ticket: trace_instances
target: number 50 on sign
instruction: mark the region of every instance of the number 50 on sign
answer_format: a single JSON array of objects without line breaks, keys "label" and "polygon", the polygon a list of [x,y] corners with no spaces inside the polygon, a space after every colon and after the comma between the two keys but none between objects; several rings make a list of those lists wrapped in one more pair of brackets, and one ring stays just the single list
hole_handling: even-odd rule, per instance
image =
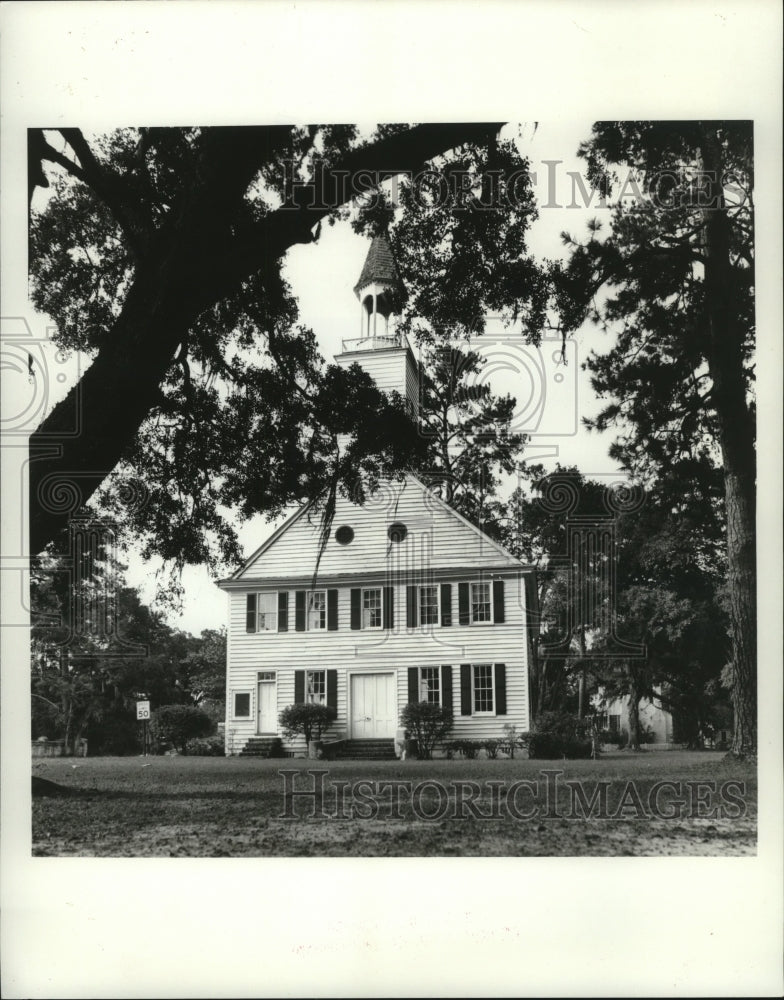
[{"label": "number 50 on sign", "polygon": [[150,701],[136,701],[136,716],[137,720],[149,720],[150,716]]}]

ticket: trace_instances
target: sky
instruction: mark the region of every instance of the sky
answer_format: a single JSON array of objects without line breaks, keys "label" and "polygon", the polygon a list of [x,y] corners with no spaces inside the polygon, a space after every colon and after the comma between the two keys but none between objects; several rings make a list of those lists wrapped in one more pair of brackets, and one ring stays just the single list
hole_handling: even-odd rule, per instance
[{"label": "sky", "polygon": [[[527,347],[520,337],[511,336],[490,316],[480,349],[487,362],[482,380],[488,381],[496,393],[510,393],[517,401],[515,429],[530,434],[526,457],[551,469],[556,462],[577,466],[587,476],[617,478],[618,468],[606,455],[613,435],[588,432],[581,424],[582,418],[595,415],[600,406],[582,364],[590,350],[605,351],[610,345],[607,335],[587,324],[567,345],[567,366],[560,360],[560,340],[544,341],[540,350]],[[359,335],[360,307],[353,290],[369,247],[369,239],[355,234],[348,221],[322,226],[318,243],[297,245],[288,252],[283,270],[299,302],[301,323],[312,328],[327,361],[341,350],[342,339]],[[577,237],[584,236],[588,219],[610,215],[608,210],[586,202],[572,174],[583,175],[582,164],[576,154],[579,143],[590,135],[591,119],[580,121],[555,120],[507,127],[506,134],[515,136],[522,153],[528,157],[540,216],[530,227],[529,248],[536,258],[564,258],[566,251],[559,235],[565,230]],[[226,624],[227,599],[205,567],[186,567],[182,575],[183,596],[181,613],[165,610],[171,625],[195,633]],[[132,548],[128,553],[127,581],[139,589],[145,601],[154,601],[160,560],[144,561]],[[63,377],[52,385],[43,412],[47,412],[69,387],[89,361],[85,358],[61,358],[51,349],[47,352],[50,363]],[[261,515],[238,527],[240,540],[246,555],[256,549],[282,521],[268,522]]]}]

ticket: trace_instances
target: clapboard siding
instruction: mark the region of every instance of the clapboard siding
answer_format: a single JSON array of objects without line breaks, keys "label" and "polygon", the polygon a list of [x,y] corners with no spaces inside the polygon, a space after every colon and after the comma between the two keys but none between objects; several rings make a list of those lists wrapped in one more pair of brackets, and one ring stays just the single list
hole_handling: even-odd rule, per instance
[{"label": "clapboard siding", "polygon": [[[324,577],[346,575],[362,571],[386,575],[424,573],[456,567],[520,567],[520,563],[476,529],[466,523],[411,475],[400,481],[383,481],[378,490],[362,507],[338,496],[332,531],[318,566],[319,575]],[[274,577],[306,576],[315,572],[320,532],[320,514],[309,511],[298,518],[234,578],[243,582]],[[387,532],[389,525],[401,520],[409,531],[404,543],[390,543]],[[335,542],[335,530],[345,523],[353,528],[354,538],[348,546]]]},{"label": "clapboard siding", "polygon": [[[294,671],[298,669],[337,669],[337,720],[330,735],[348,734],[348,677],[352,672],[391,671],[396,673],[399,710],[408,701],[407,668],[449,664],[453,667],[454,737],[488,738],[502,735],[504,724],[515,724],[520,730],[528,726],[527,671],[524,589],[519,574],[507,572],[504,578],[505,623],[501,625],[458,626],[455,610],[452,627],[435,626],[424,630],[406,628],[405,584],[394,585],[395,623],[393,629],[376,631],[350,630],[350,586],[338,587],[338,631],[296,632],[293,628],[294,590],[289,591],[290,626],[287,632],[246,633],[245,628],[246,593],[265,590],[260,584],[229,592],[227,736],[227,753],[239,752],[248,738],[256,734],[257,674],[264,669],[277,671],[277,712],[294,702]],[[459,664],[468,662],[506,664],[507,713],[502,716],[460,716]],[[231,719],[233,691],[251,691],[251,720]],[[288,746],[295,751],[305,749],[301,742]],[[384,586],[384,577],[369,585]]]},{"label": "clapboard siding", "polygon": [[387,392],[394,390],[400,392],[406,381],[406,350],[402,348],[391,348],[349,352],[335,357],[335,362],[343,367],[348,367],[353,363],[358,363],[373,379],[380,390]]}]

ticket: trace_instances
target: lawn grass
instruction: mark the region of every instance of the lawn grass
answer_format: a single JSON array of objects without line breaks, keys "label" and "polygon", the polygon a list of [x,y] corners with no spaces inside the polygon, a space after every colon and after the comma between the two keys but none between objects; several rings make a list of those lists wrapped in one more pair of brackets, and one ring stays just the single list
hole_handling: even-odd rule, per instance
[{"label": "lawn grass", "polygon": [[[719,753],[675,751],[606,754],[596,761],[479,760],[366,762],[184,757],[53,759],[33,763],[33,776],[51,784],[33,797],[33,854],[37,856],[178,857],[350,856],[564,856],[753,855],[756,851],[756,771],[748,765],[727,761]],[[297,774],[284,779],[297,790],[311,790],[316,782],[324,781],[324,799],[299,796],[285,803],[283,770]],[[609,819],[587,806],[598,782],[606,784]],[[671,817],[652,815],[650,791],[661,780],[675,783],[660,792],[659,804]],[[398,787],[397,798],[378,782],[411,782]],[[587,801],[582,808],[573,787],[577,781]],[[535,782],[536,786],[518,786],[514,796],[508,790],[519,781]],[[308,771],[329,771],[314,778]]]}]

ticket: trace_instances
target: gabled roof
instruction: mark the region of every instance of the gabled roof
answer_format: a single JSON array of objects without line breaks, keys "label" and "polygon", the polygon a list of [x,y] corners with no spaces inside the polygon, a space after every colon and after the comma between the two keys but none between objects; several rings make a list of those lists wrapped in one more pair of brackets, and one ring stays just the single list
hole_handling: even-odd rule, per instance
[{"label": "gabled roof", "polygon": [[[474,570],[524,569],[525,565],[437,496],[415,476],[408,474],[401,480],[383,480],[376,494],[360,506],[343,497],[338,497],[332,531],[319,563],[319,575],[331,579],[354,576],[359,573],[385,575],[394,567],[406,566],[413,572]],[[242,580],[302,578],[315,572],[321,528],[319,516],[303,516],[314,509],[306,503],[272,534],[228,580],[220,581],[220,585],[240,584]],[[409,536],[400,548],[390,542],[388,532],[392,522],[404,522]],[[351,526],[353,535],[349,545],[340,545],[335,538],[335,530],[343,525]]]},{"label": "gabled roof", "polygon": [[355,295],[359,293],[360,289],[373,282],[392,286],[400,293],[404,293],[404,286],[397,267],[387,235],[381,235],[373,238],[359,279],[354,288]]}]

